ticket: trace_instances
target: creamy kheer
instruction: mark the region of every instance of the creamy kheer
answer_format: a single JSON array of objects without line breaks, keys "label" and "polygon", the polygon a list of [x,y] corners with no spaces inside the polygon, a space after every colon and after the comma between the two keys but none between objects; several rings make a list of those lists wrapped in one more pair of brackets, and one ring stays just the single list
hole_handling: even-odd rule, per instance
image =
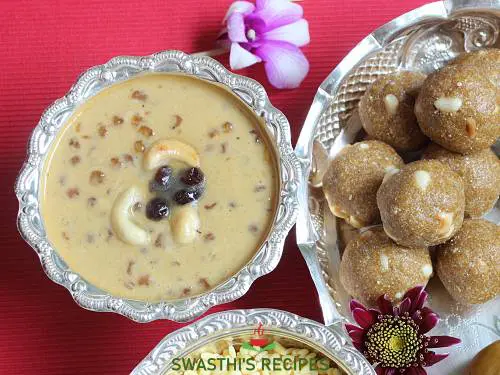
[{"label": "creamy kheer", "polygon": [[[273,151],[259,120],[247,106],[227,90],[210,82],[183,75],[165,73],[139,76],[106,89],[82,105],[69,120],[52,146],[45,165],[42,192],[42,215],[49,240],[70,268],[94,285],[111,294],[131,299],[151,301],[178,299],[199,294],[216,286],[235,274],[253,257],[268,233],[274,214],[278,188],[276,164]],[[158,192],[153,186],[161,168],[167,167],[174,180],[172,192]],[[203,175],[203,183],[194,190],[182,183],[184,176],[194,171]],[[148,218],[148,209],[156,207],[153,198],[167,202],[167,209],[160,208],[155,219]],[[180,199],[178,192],[183,189],[187,201]]]}]

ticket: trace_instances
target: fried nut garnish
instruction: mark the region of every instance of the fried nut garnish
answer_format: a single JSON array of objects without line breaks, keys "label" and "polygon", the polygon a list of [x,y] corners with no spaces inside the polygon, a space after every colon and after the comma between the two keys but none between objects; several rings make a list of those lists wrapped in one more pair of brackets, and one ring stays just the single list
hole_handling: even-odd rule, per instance
[{"label": "fried nut garnish", "polygon": [[115,114],[112,118],[113,125],[117,126],[122,124],[124,123],[124,119],[121,117],[116,115]]},{"label": "fried nut garnish", "polygon": [[101,171],[99,170],[95,170],[91,172],[89,179],[90,184],[95,185],[101,184],[103,183],[105,178],[105,174]]},{"label": "fried nut garnish", "polygon": [[66,193],[69,198],[73,198],[78,197],[80,193],[78,188],[69,188],[66,192]]},{"label": "fried nut garnish", "polygon": [[134,99],[141,101],[146,101],[146,100],[148,96],[143,92],[139,90],[132,91],[131,98]]},{"label": "fried nut garnish", "polygon": [[134,150],[138,153],[143,153],[145,151],[145,147],[144,143],[140,140],[134,143]]},{"label": "fried nut garnish", "polygon": [[147,137],[150,137],[154,135],[154,131],[150,127],[142,125],[138,130],[138,132]]},{"label": "fried nut garnish", "polygon": [[76,164],[80,163],[81,159],[80,156],[76,155],[74,156],[70,159],[70,161],[72,165],[76,165]]}]

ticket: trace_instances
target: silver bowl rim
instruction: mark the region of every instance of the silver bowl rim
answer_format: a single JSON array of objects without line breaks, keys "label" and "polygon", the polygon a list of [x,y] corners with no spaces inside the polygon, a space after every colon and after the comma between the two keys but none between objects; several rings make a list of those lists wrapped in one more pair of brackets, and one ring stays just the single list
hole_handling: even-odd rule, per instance
[{"label": "silver bowl rim", "polygon": [[231,336],[239,329],[253,329],[261,323],[265,329],[276,329],[293,338],[300,339],[320,348],[324,354],[329,356],[351,375],[375,375],[375,371],[361,353],[354,348],[347,339],[346,333],[340,320],[328,327],[317,322],[286,311],[266,308],[255,308],[257,309],[223,311],[209,315],[164,337],[153,349],[132,371],[131,375],[157,375],[166,369],[174,358],[189,354],[202,345]]},{"label": "silver bowl rim", "polygon": [[[92,67],[83,73],[65,95],[51,104],[44,112],[32,133],[27,150],[27,157],[20,171],[15,184],[15,193],[19,202],[17,225],[21,236],[38,254],[43,270],[52,281],[65,287],[81,307],[98,312],[114,312],[138,322],[149,322],[160,319],[184,322],[195,319],[214,306],[236,300],[246,293],[256,279],[274,270],[281,257],[286,236],[294,224],[298,210],[297,191],[300,175],[300,165],[291,146],[290,125],[285,116],[271,104],[263,86],[254,80],[228,71],[222,64],[207,56],[190,55],[177,50],[168,50],[145,56],[117,56],[102,65]],[[139,74],[156,72],[162,73],[169,72],[182,73],[223,85],[247,104],[256,114],[264,119],[265,128],[274,147],[279,171],[280,188],[275,217],[267,237],[252,259],[237,273],[228,280],[206,293],[181,300],[151,303],[116,297],[96,288],[70,269],[52,246],[46,235],[40,210],[39,191],[45,157],[52,142],[76,108],[99,91],[115,83],[123,81]]]}]

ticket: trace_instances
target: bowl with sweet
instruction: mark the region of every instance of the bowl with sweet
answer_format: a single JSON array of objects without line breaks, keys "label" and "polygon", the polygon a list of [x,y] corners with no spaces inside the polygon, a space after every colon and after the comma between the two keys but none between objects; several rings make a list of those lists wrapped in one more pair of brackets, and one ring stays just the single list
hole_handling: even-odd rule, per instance
[{"label": "bowl with sweet", "polygon": [[232,310],[215,313],[176,331],[163,338],[132,371],[132,375],[184,375],[204,373],[219,374],[233,373],[242,374],[266,374],[273,375],[284,374],[353,375],[370,375],[375,373],[366,359],[352,347],[345,343],[345,334],[340,325],[328,328],[319,323],[285,311],[261,308],[246,310]]},{"label": "bowl with sweet", "polygon": [[289,124],[285,117],[271,105],[262,86],[250,79],[232,74],[211,58],[192,56],[176,51],[167,51],[145,57],[117,57],[84,73],[68,93],[47,109],[33,133],[29,147],[27,160],[17,180],[16,191],[20,204],[18,223],[21,234],[36,251],[48,276],[68,289],[78,304],[95,311],[114,311],[141,322],[164,318],[180,321],[193,320],[212,306],[233,300],[244,294],[255,279],[273,270],[281,256],[284,238],[293,224],[297,208],[295,193],[299,167],[290,144]]},{"label": "bowl with sweet", "polygon": [[498,326],[495,320],[500,310],[500,213],[499,209],[500,179],[499,143],[500,131],[500,40],[497,35],[499,20],[498,7],[474,6],[457,1],[428,4],[398,18],[383,26],[365,39],[346,57],[322,84],[302,131],[296,150],[299,156],[311,161],[305,173],[306,185],[300,192],[301,211],[297,227],[298,241],[319,292],[325,320],[329,322],[340,317],[352,319],[349,303],[353,300],[373,308],[382,295],[395,304],[400,302],[413,287],[425,287],[429,295],[429,306],[441,319],[433,334],[456,336],[462,340],[462,344],[450,349],[456,360],[442,362],[429,369],[430,374],[453,374],[463,370],[475,354],[498,338]]}]

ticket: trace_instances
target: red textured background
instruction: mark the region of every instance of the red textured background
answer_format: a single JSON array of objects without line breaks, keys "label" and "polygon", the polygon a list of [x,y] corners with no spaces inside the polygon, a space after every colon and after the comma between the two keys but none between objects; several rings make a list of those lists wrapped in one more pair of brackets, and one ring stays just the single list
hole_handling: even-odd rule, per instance
[{"label": "red textured background", "polygon": [[[19,237],[15,224],[18,205],[13,192],[14,181],[24,158],[26,142],[43,109],[57,98],[63,95],[81,72],[93,65],[103,63],[115,55],[143,55],[166,49],[179,49],[189,53],[211,49],[230,0],[174,0],[152,1],[121,0],[37,1],[0,0],[0,180],[0,247],[0,374],[126,374],[156,345],[161,338],[182,325],[163,321],[140,325],[113,314],[99,314],[83,310],[75,304],[67,291],[48,280],[41,268],[36,255]],[[267,83],[261,66],[255,66],[242,72],[264,83],[274,105],[281,109],[290,120],[294,144],[298,135],[317,87],[326,76],[357,42],[378,26],[401,14],[427,2],[422,0],[303,0],[302,5],[310,24],[311,44],[304,49],[311,64],[311,71],[299,89],[288,91],[272,90]],[[248,294],[236,302],[210,310],[215,311],[234,308],[271,307],[283,309],[320,321],[321,314],[313,284],[295,243],[295,236],[290,234],[282,260],[276,271],[255,283]]]}]

